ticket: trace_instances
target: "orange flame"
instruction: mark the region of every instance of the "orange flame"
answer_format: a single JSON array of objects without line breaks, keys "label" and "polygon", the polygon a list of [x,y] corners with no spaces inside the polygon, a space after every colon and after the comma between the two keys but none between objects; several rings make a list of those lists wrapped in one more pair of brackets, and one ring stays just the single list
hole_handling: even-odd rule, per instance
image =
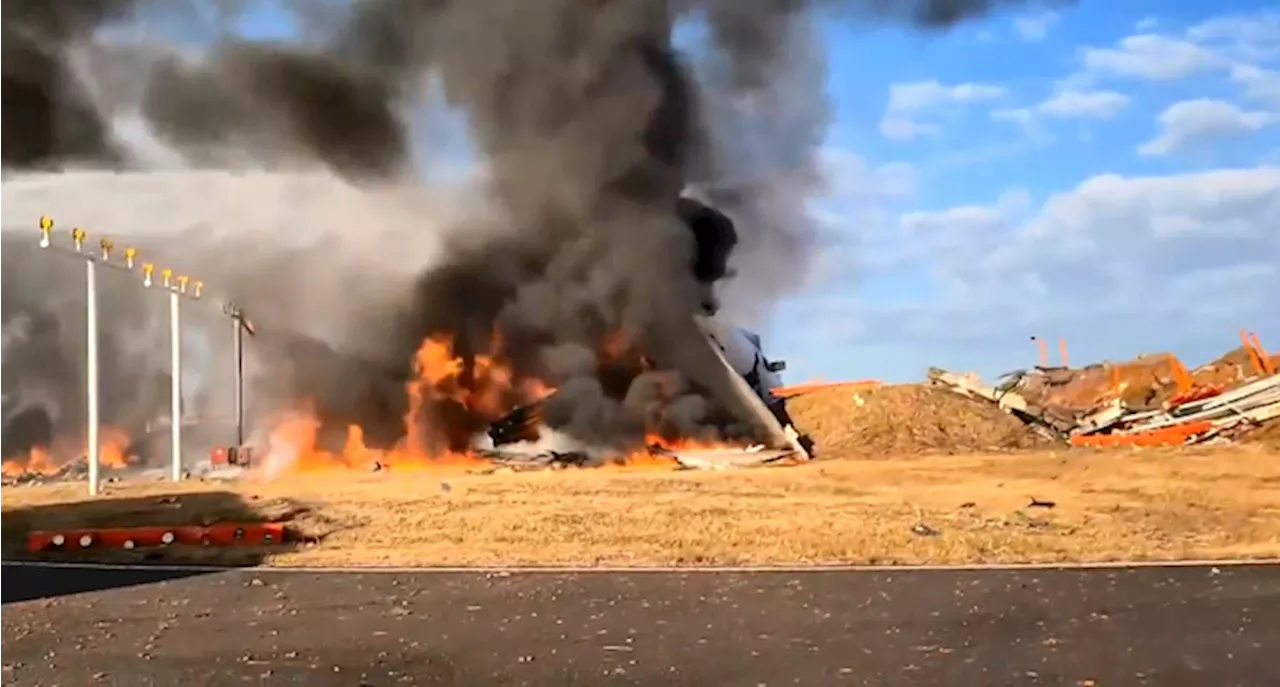
[{"label": "orange flame", "polygon": [[[521,405],[533,403],[553,394],[556,387],[533,377],[519,377],[506,361],[503,338],[495,333],[489,343],[488,352],[467,356],[458,355],[452,337],[440,335],[425,339],[413,356],[414,376],[406,385],[407,410],[402,419],[405,431],[402,439],[390,449],[371,448],[366,442],[363,428],[355,425],[347,426],[345,441],[340,449],[324,450],[321,438],[322,424],[308,401],[281,416],[270,435],[266,460],[260,473],[270,478],[289,473],[326,471],[338,469],[414,469],[485,464],[467,445],[472,435]],[[651,445],[671,450],[724,447],[723,443],[665,437],[653,432],[646,439],[646,448],[629,454],[623,462],[627,467],[671,469],[679,465],[676,459],[648,449]],[[627,338],[618,332],[602,340],[601,348],[603,360],[616,361],[631,354],[639,355]],[[459,417],[441,412],[443,407],[451,405],[464,411]],[[472,423],[470,427],[454,426],[450,423]]]},{"label": "orange flame", "polygon": [[[42,475],[54,475],[76,460],[87,458],[88,449],[86,441],[77,447],[72,441],[55,441],[53,447],[39,446],[32,447],[25,455],[13,457],[0,462],[0,473],[7,477],[37,474]],[[130,461],[127,452],[130,442],[129,434],[119,427],[103,427],[100,433],[99,454],[99,465],[106,469],[122,469],[128,467]]]},{"label": "orange flame", "polygon": [[624,466],[628,468],[651,469],[674,469],[679,467],[681,463],[673,456],[662,453],[664,451],[675,452],[682,451],[723,449],[732,445],[718,441],[709,441],[692,438],[669,438],[652,432],[645,435],[645,449],[632,452],[624,458]]},{"label": "orange flame", "polygon": [[37,446],[30,449],[26,456],[7,459],[0,463],[0,472],[5,476],[12,477],[27,474],[40,474],[44,475],[56,473],[60,469],[61,464],[53,460],[52,456],[46,448]]},{"label": "orange flame", "polygon": [[128,467],[129,461],[126,454],[130,441],[128,433],[117,427],[106,427],[101,430],[99,450],[99,463],[101,467],[108,469],[123,469]]},{"label": "orange flame", "polygon": [[319,447],[321,424],[308,402],[278,420],[270,436],[266,472],[271,477],[287,472],[309,472],[348,468],[373,468],[418,469],[430,467],[478,464],[482,460],[462,445],[466,437],[459,437],[457,430],[446,425],[439,416],[440,404],[452,404],[461,407],[480,427],[498,419],[517,406],[539,400],[555,391],[554,387],[534,378],[519,379],[501,357],[502,339],[495,334],[490,343],[490,352],[465,358],[455,353],[453,340],[445,335],[425,339],[414,355],[415,377],[406,385],[407,411],[403,417],[405,436],[392,448],[380,449],[367,446],[361,426],[348,426],[343,447],[337,451],[326,451]]}]

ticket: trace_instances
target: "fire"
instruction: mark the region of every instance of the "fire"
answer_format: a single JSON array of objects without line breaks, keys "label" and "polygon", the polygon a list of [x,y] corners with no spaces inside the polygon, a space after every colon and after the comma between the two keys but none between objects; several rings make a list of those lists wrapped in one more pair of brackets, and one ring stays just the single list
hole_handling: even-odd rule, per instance
[{"label": "fire", "polygon": [[45,447],[37,446],[30,449],[25,457],[6,459],[0,464],[0,473],[7,477],[12,477],[27,474],[41,474],[45,475],[55,473],[61,468],[61,464],[53,460],[52,455]]},{"label": "fire", "polygon": [[620,329],[606,336],[601,347],[601,356],[607,361],[617,361],[622,360],[631,349],[632,345],[629,338]]},{"label": "fire", "polygon": [[100,433],[99,456],[99,466],[108,469],[122,469],[128,467],[129,463],[127,451],[131,442],[128,433],[117,427],[104,427]]},{"label": "fire", "polygon": [[[537,378],[518,375],[507,362],[502,336],[492,335],[486,352],[467,356],[459,353],[452,337],[441,335],[425,339],[413,356],[414,375],[405,387],[407,409],[403,417],[404,436],[390,449],[368,446],[362,426],[350,425],[340,448],[322,439],[323,425],[310,402],[301,402],[293,409],[282,414],[273,426],[261,474],[269,479],[285,474],[351,469],[416,469],[487,464],[470,447],[471,438],[518,407],[538,402],[555,392],[555,387]],[[650,432],[645,438],[645,448],[626,456],[623,463],[629,467],[670,469],[678,465],[676,460],[648,447],[675,450],[724,448],[725,444],[691,439],[675,439]],[[604,338],[599,349],[604,362],[614,364],[634,354],[639,357],[632,342],[619,332]]]},{"label": "fire", "polygon": [[663,452],[710,450],[732,448],[737,449],[741,447],[731,445],[724,442],[699,440],[692,438],[668,438],[655,433],[647,433],[645,440],[645,449],[634,451],[625,457],[622,467],[642,469],[674,469],[679,467],[681,463],[674,457]]},{"label": "fire", "polygon": [[392,449],[378,449],[366,445],[362,428],[356,425],[347,426],[345,442],[339,451],[327,451],[319,447],[320,422],[309,411],[293,412],[277,422],[270,436],[267,457],[263,470],[263,476],[273,478],[288,473],[308,473],[330,471],[337,469],[394,469],[398,470],[478,463],[479,459],[469,452],[443,451],[433,453],[412,447],[421,433],[412,434]]},{"label": "fire", "polygon": [[[42,475],[55,475],[77,460],[85,460],[88,452],[87,439],[78,444],[68,441],[55,441],[52,447],[36,446],[27,451],[25,455],[5,459],[0,465],[0,473],[7,477],[37,474]],[[127,452],[131,442],[129,434],[119,427],[105,427],[100,431],[99,446],[99,465],[105,469],[122,469],[128,467],[130,460]]]},{"label": "fire", "polygon": [[347,468],[419,469],[426,467],[477,464],[482,460],[468,449],[469,436],[520,405],[538,401],[554,392],[555,388],[535,378],[519,378],[502,357],[502,337],[495,335],[490,341],[489,352],[468,357],[457,354],[453,338],[441,335],[425,339],[413,357],[415,377],[406,384],[407,410],[403,418],[405,436],[389,450],[367,446],[363,427],[347,426],[345,442],[340,450],[330,451],[320,448],[321,423],[307,402],[280,418],[270,436],[265,471],[269,477],[288,472],[311,472]]}]

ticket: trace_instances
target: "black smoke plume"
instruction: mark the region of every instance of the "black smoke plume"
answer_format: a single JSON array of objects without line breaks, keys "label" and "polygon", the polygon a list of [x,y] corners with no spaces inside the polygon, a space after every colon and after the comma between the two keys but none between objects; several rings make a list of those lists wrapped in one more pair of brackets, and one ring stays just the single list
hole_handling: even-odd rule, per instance
[{"label": "black smoke plume", "polygon": [[[607,441],[636,431],[657,411],[660,423],[684,432],[713,425],[735,432],[732,409],[691,316],[715,305],[714,283],[726,277],[728,252],[785,251],[781,272],[802,272],[812,241],[802,204],[820,188],[817,155],[828,119],[821,59],[796,64],[795,55],[815,55],[813,24],[823,18],[857,21],[902,20],[932,30],[1013,2],[965,0],[541,0],[354,0],[335,15],[298,0],[295,15],[319,27],[319,39],[297,44],[254,42],[223,32],[199,57],[179,48],[124,69],[124,79],[142,95],[135,108],[153,134],[191,166],[276,169],[322,165],[364,186],[403,181],[413,155],[406,114],[423,103],[429,78],[437,78],[446,103],[463,113],[486,174],[488,212],[464,236],[485,236],[453,246],[448,259],[423,271],[411,296],[394,304],[334,303],[350,310],[381,308],[388,330],[369,334],[389,342],[358,365],[325,354],[309,365],[282,344],[276,354],[293,363],[296,394],[311,397],[336,420],[395,425],[403,409],[392,402],[364,402],[370,388],[409,377],[412,353],[426,335],[454,334],[463,355],[480,351],[498,330],[518,371],[550,380],[562,389],[547,415],[587,439]],[[126,167],[139,164],[113,129],[106,96],[90,87],[106,60],[76,67],[75,50],[103,46],[102,28],[145,22],[162,4],[121,0],[14,0],[3,5],[3,164],[7,172],[81,164]],[[606,378],[599,344],[620,331],[661,370],[640,375],[622,388]],[[691,57],[672,44],[675,25],[686,18],[705,22],[710,40]],[[247,304],[274,298],[243,279],[226,287]],[[737,228],[724,216],[680,196],[692,186],[737,219]],[[192,17],[227,16],[227,6],[188,0]],[[667,403],[654,411],[656,388],[667,391]],[[376,384],[345,383],[369,375],[385,377]],[[743,274],[737,280],[773,282],[765,275]],[[759,288],[761,298],[776,297],[777,285]],[[116,38],[109,50],[128,52],[132,47]],[[238,3],[246,12],[265,3]]]}]

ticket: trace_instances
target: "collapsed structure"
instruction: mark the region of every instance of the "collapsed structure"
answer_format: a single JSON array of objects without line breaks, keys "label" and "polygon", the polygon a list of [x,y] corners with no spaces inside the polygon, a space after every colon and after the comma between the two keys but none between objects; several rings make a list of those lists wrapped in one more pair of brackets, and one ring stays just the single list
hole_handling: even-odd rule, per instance
[{"label": "collapsed structure", "polygon": [[1203,442],[1244,433],[1280,418],[1280,357],[1267,353],[1256,335],[1241,331],[1242,346],[1194,370],[1189,370],[1172,354],[1147,355],[1126,363],[1101,363],[1078,368],[1041,366],[1009,373],[991,387],[972,375],[959,375],[935,368],[928,373],[931,382],[962,394],[984,399],[1077,446],[1171,446]]}]

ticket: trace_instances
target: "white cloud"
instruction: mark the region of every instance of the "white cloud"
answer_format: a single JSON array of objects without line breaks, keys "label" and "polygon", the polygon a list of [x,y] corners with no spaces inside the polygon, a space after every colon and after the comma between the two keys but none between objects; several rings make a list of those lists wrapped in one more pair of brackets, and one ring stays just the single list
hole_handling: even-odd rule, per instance
[{"label": "white cloud", "polygon": [[995,122],[1005,122],[1018,125],[1027,133],[1028,138],[1040,141],[1047,141],[1052,138],[1040,123],[1036,111],[1036,107],[1001,107],[1001,109],[991,111],[991,119]]},{"label": "white cloud", "polygon": [[1250,133],[1277,122],[1280,117],[1273,113],[1258,111],[1246,111],[1224,101],[1205,99],[1198,99],[1178,102],[1168,107],[1158,116],[1159,131],[1155,138],[1139,146],[1138,152],[1145,156],[1167,155],[1187,149],[1201,147],[1219,139]]},{"label": "white cloud", "polygon": [[915,198],[917,178],[915,168],[907,162],[894,162],[872,167],[864,158],[846,149],[828,146],[822,150],[819,159],[824,178],[827,179],[827,197],[844,202],[854,201],[861,202],[889,199],[901,200]]},{"label": "white cloud", "polygon": [[1021,127],[1032,141],[1043,143],[1053,142],[1054,137],[1043,125],[1044,119],[1086,119],[1103,120],[1113,118],[1130,103],[1129,97],[1119,92],[1100,90],[1063,90],[1032,107],[995,109],[990,113],[993,120],[1013,123]]},{"label": "white cloud", "polygon": [[891,84],[885,115],[880,124],[880,133],[891,140],[908,141],[924,135],[938,135],[941,130],[937,123],[917,121],[922,117],[945,115],[953,108],[1001,98],[1008,94],[1005,88],[991,84],[969,83],[946,85],[934,81]]},{"label": "white cloud", "polygon": [[1013,22],[1015,30],[1023,40],[1031,42],[1043,40],[1047,35],[1050,29],[1060,18],[1057,12],[1047,10],[1015,18]]},{"label": "white cloud", "polygon": [[1126,107],[1130,100],[1128,96],[1114,91],[1086,91],[1070,90],[1058,93],[1038,105],[1037,110],[1045,115],[1064,118],[1085,118],[1108,119],[1113,117]]},{"label": "white cloud", "polygon": [[991,375],[1035,359],[1026,335],[1066,336],[1077,361],[1130,357],[1142,351],[1174,350],[1194,364],[1231,347],[1237,327],[1256,327],[1264,339],[1280,337],[1271,294],[1280,290],[1280,167],[1266,166],[1162,176],[1139,177],[1105,174],[1090,178],[1034,207],[1024,192],[1009,192],[990,205],[970,205],[902,215],[899,226],[904,245],[864,245],[862,249],[894,250],[895,261],[864,260],[864,265],[882,265],[880,274],[928,271],[932,287],[901,285],[916,297],[888,305],[851,300],[847,290],[818,300],[807,321],[857,322],[857,327],[843,327],[837,346],[870,354],[884,348],[883,364],[900,366],[884,376],[914,377],[928,364],[964,366]]},{"label": "white cloud", "polygon": [[1014,123],[1024,126],[1031,126],[1035,121],[1035,108],[1001,108],[992,111],[991,116],[994,120]]},{"label": "white cloud", "polygon": [[[944,251],[954,258],[968,254],[971,247],[982,244],[991,237],[1008,233],[1016,220],[1030,205],[1030,196],[1023,189],[1010,189],[1001,195],[993,205],[972,204],[954,207],[939,211],[917,211],[905,213],[899,218],[899,226],[908,242],[893,259],[898,262],[926,257],[932,252]],[[975,244],[974,237],[979,237],[979,243]]]},{"label": "white cloud", "polygon": [[996,206],[968,205],[954,207],[943,211],[920,211],[905,213],[900,220],[901,226],[908,235],[918,239],[933,238],[946,235],[967,237],[977,230],[992,228],[1005,222],[1004,213]]},{"label": "white cloud", "polygon": [[1199,44],[1211,44],[1241,60],[1251,61],[1268,60],[1280,56],[1280,11],[1263,11],[1258,13],[1226,15],[1212,18],[1191,27],[1186,32],[1187,38]]},{"label": "white cloud", "polygon": [[928,124],[916,122],[903,116],[887,116],[879,123],[879,131],[886,138],[896,141],[911,141],[917,138],[928,136],[938,136],[941,132],[941,126],[934,124]]},{"label": "white cloud", "polygon": [[1199,42],[1226,41],[1237,41],[1256,44],[1280,43],[1280,13],[1272,11],[1248,15],[1225,15],[1211,18],[1189,28],[1186,33],[1189,39]]},{"label": "white cloud", "polygon": [[1166,81],[1184,78],[1194,74],[1223,66],[1222,58],[1209,49],[1192,42],[1157,34],[1140,34],[1124,38],[1113,48],[1085,48],[1082,59],[1087,70],[1124,77]]},{"label": "white cloud", "polygon": [[1232,81],[1243,87],[1243,94],[1245,98],[1263,103],[1280,110],[1280,71],[1266,69],[1248,65],[1236,65],[1232,70],[1231,75]]},{"label": "white cloud", "polygon": [[[1126,358],[1142,351],[1175,350],[1190,364],[1207,360],[1234,345],[1238,327],[1256,328],[1264,340],[1280,341],[1280,323],[1271,294],[1280,292],[1280,150],[1259,136],[1258,166],[1153,176],[1098,174],[1047,198],[1031,179],[1036,196],[1012,190],[991,201],[928,209],[875,204],[874,224],[831,219],[840,226],[875,227],[838,262],[842,279],[807,298],[790,346],[802,350],[811,345],[825,375],[843,375],[830,350],[839,346],[849,375],[917,379],[927,364],[978,369],[987,375],[1036,361],[1027,334],[1068,338],[1074,361]],[[1117,43],[1080,49],[1078,71],[1060,82],[1043,102],[951,96],[946,87],[931,81],[890,96],[897,112],[886,111],[885,129],[900,128],[914,136],[931,135],[961,105],[985,104],[992,119],[1013,122],[1034,133],[1056,120],[1113,118],[1140,98],[1170,88],[1195,88],[1206,97],[1170,105],[1156,119],[1156,132],[1141,148],[1145,155],[1169,155],[1280,124],[1280,11],[1217,17],[1188,28],[1173,19],[1146,18]],[[921,179],[943,179],[936,159],[917,163]],[[832,322],[830,337],[814,336],[813,323]],[[963,188],[1000,181],[965,178]],[[1148,80],[1137,93],[1121,85]],[[932,197],[928,184],[918,191],[921,198]]]},{"label": "white cloud", "polygon": [[894,199],[905,199],[914,198],[917,192],[917,172],[912,164],[904,162],[894,162],[879,166],[876,170],[876,178],[878,189],[883,197]]},{"label": "white cloud", "polygon": [[944,85],[936,81],[891,84],[888,108],[889,112],[909,114],[953,104],[966,104],[1000,98],[1006,94],[1006,89],[995,85],[976,83],[964,83],[950,86]]},{"label": "white cloud", "polygon": [[[1196,234],[1211,236],[1230,228],[1232,234],[1242,225],[1256,238],[1280,239],[1266,225],[1280,210],[1280,167],[1226,169],[1160,176],[1132,177],[1115,174],[1098,175],[1083,182],[1070,192],[1057,195],[1046,202],[1039,217],[1027,226],[1026,234],[1036,240],[1069,240],[1071,236],[1093,235],[1100,245],[1110,242],[1140,243],[1147,240]],[[1176,231],[1169,229],[1175,225],[1183,228]]]},{"label": "white cloud", "polygon": [[860,156],[842,148],[828,147],[823,149],[819,160],[827,186],[825,197],[811,205],[811,209],[819,228],[819,241],[823,247],[810,282],[817,283],[845,277],[856,271],[862,259],[877,251],[862,251],[865,245],[877,245],[886,239],[887,230],[900,207],[914,200],[917,192],[917,171],[910,163],[894,162],[873,166]]},{"label": "white cloud", "polygon": [[1137,22],[1134,35],[1127,36],[1111,47],[1087,47],[1081,50],[1081,68],[1059,81],[1058,87],[1063,90],[1092,88],[1102,80],[1115,78],[1171,82],[1199,75],[1213,75],[1226,71],[1234,82],[1244,87],[1246,97],[1275,106],[1280,102],[1280,80],[1271,64],[1280,59],[1280,11],[1264,10],[1252,13],[1220,15],[1191,26],[1184,31],[1156,30],[1161,23],[1149,17]]}]

